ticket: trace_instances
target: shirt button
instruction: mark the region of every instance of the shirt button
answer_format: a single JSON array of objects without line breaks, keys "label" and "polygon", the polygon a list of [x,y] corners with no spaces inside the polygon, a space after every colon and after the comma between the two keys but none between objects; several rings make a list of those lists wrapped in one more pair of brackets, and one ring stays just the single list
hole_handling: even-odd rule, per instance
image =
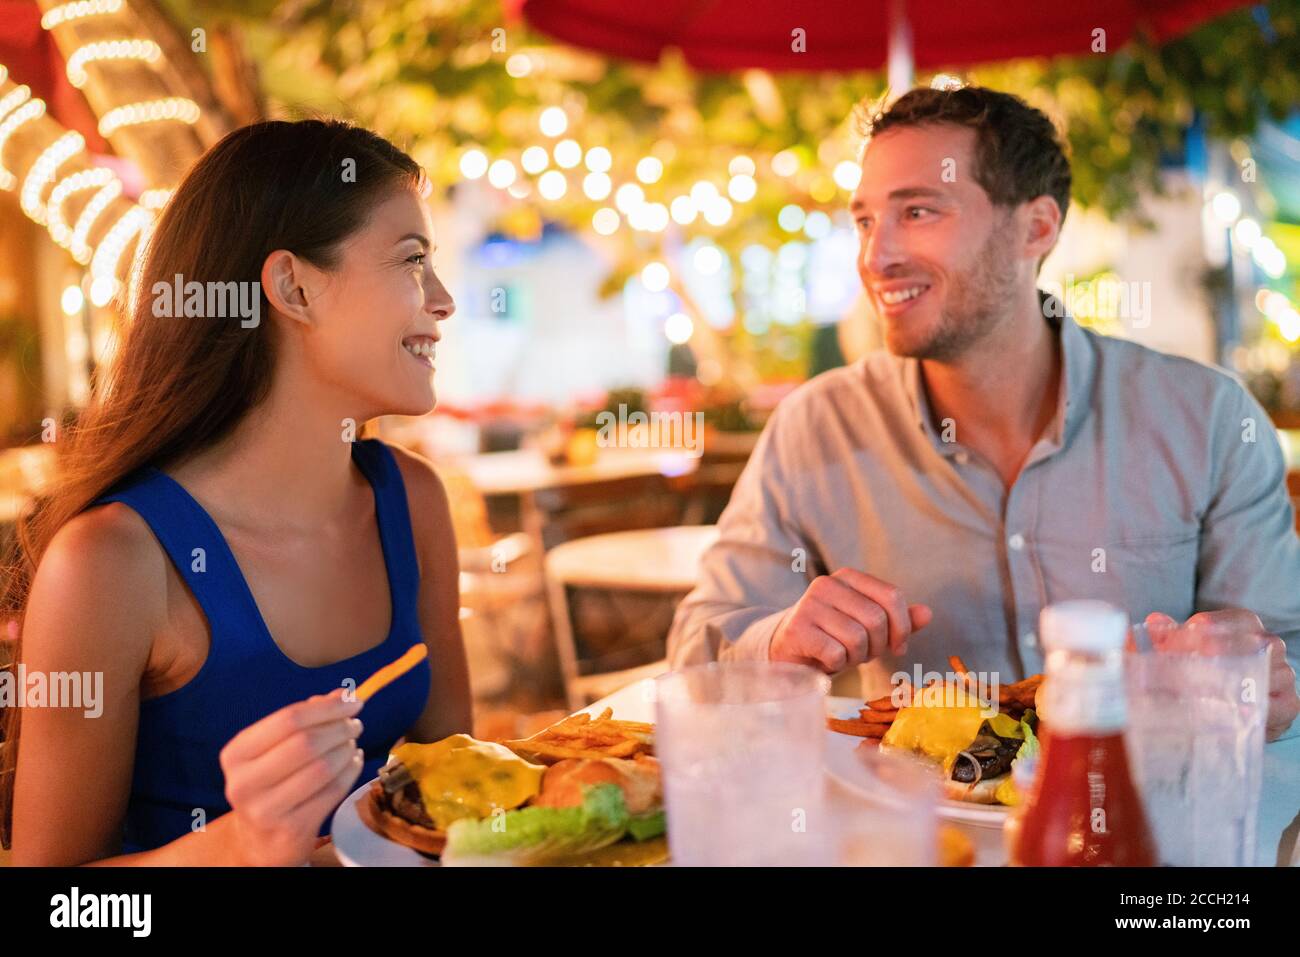
[{"label": "shirt button", "polygon": [[1037,641],[1036,634],[1032,631],[1025,633],[1022,637],[1022,645],[1027,649],[1037,649]]},{"label": "shirt button", "polygon": [[964,451],[959,451],[955,453],[954,457],[957,463],[961,465],[967,464],[969,457],[968,453]]},{"label": "shirt button", "polygon": [[1008,545],[1012,550],[1017,551],[1022,550],[1025,544],[1025,539],[1021,534],[1015,533],[1008,538]]}]

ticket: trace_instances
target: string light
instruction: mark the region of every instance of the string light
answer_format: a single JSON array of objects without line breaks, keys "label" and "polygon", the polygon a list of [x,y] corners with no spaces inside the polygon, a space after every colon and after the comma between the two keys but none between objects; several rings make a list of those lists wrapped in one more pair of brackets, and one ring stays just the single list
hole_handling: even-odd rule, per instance
[{"label": "string light", "polygon": [[45,209],[48,228],[52,237],[57,244],[66,248],[72,242],[72,230],[65,222],[62,210],[65,200],[75,192],[103,187],[115,178],[113,171],[103,167],[96,167],[91,169],[81,170],[66,177],[53,188]]},{"label": "string light", "polygon": [[161,49],[155,41],[143,39],[123,39],[89,43],[76,50],[69,58],[66,65],[66,73],[69,81],[74,87],[82,88],[89,78],[84,68],[88,62],[108,60],[138,60],[152,64],[161,58]]},{"label": "string light", "polygon": [[620,216],[615,210],[608,207],[601,207],[593,216],[593,227],[599,235],[611,235],[617,230],[620,224]]},{"label": "string light", "polygon": [[89,201],[83,209],[72,232],[68,248],[76,261],[84,265],[90,262],[93,252],[87,241],[91,229],[98,218],[122,192],[122,182],[113,176]]},{"label": "string light", "polygon": [[173,190],[164,188],[144,190],[138,200],[139,205],[149,210],[159,210],[166,206],[173,194]]},{"label": "string light", "polygon": [[667,317],[664,328],[665,335],[673,344],[680,345],[684,344],[692,337],[694,330],[694,324],[689,316],[681,312],[676,312]]},{"label": "string light", "polygon": [[704,219],[712,226],[723,226],[730,220],[733,210],[731,202],[725,198],[719,196],[703,208]]},{"label": "string light", "polygon": [[732,177],[728,186],[728,192],[732,199],[738,202],[747,202],[755,197],[757,189],[756,182],[753,177],[745,174],[739,174]]},{"label": "string light", "polygon": [[128,244],[152,222],[155,214],[150,210],[135,204],[116,221],[100,241],[91,260],[90,271],[94,281],[109,280],[109,291],[103,302],[96,301],[95,289],[92,284],[92,301],[97,305],[105,305],[116,290],[116,276],[121,258]]},{"label": "string light", "polygon": [[588,173],[583,180],[583,191],[591,200],[600,201],[606,199],[612,190],[612,184],[609,176],[604,173]]},{"label": "string light", "polygon": [[640,275],[641,280],[646,289],[652,292],[658,292],[667,288],[670,280],[670,273],[666,265],[657,261],[652,261],[643,268]]},{"label": "string light", "polygon": [[698,212],[695,204],[689,196],[682,195],[675,198],[670,205],[671,218],[680,225],[689,225],[697,218]]},{"label": "string light", "polygon": [[31,92],[29,86],[21,85],[0,98],[0,119],[4,118],[8,113],[24,103],[30,98]]},{"label": "string light", "polygon": [[844,160],[836,165],[833,172],[833,178],[836,184],[842,189],[849,191],[856,189],[860,181],[861,175],[861,169],[859,165],[849,160]]},{"label": "string light", "polygon": [[612,165],[612,157],[610,151],[604,147],[594,147],[587,152],[585,163],[590,172],[605,173],[609,171]]},{"label": "string light", "polygon": [[460,168],[462,175],[471,180],[477,180],[486,173],[489,166],[487,156],[480,150],[472,147],[462,155],[460,162]]},{"label": "string light", "polygon": [[81,312],[84,305],[84,296],[80,287],[75,284],[70,284],[63,290],[60,301],[63,312],[69,316],[74,316]]},{"label": "string light", "polygon": [[689,195],[691,200],[698,209],[703,210],[713,201],[721,196],[716,186],[708,181],[700,180],[691,187]]},{"label": "string light", "polygon": [[752,176],[756,173],[756,168],[752,159],[747,156],[740,155],[735,157],[730,161],[728,169],[729,174],[733,176],[743,175]]},{"label": "string light", "polygon": [[633,183],[628,183],[619,187],[615,194],[615,206],[626,215],[630,215],[631,211],[642,205],[645,200],[644,192],[641,187]]},{"label": "string light", "polygon": [[122,6],[122,0],[78,0],[78,2],[66,3],[50,9],[42,16],[41,25],[46,31],[63,24],[92,16],[105,15],[118,12]]},{"label": "string light", "polygon": [[798,171],[799,163],[797,155],[790,149],[780,151],[774,155],[771,161],[772,168],[779,176],[786,177],[794,175]]},{"label": "string light", "polygon": [[564,196],[567,189],[567,181],[563,173],[557,170],[549,170],[540,177],[537,184],[538,192],[547,200],[557,200]]},{"label": "string light", "polygon": [[0,123],[0,189],[11,190],[17,186],[17,177],[3,165],[3,148],[10,137],[23,125],[43,115],[46,108],[44,101],[40,99],[31,99],[16,109]]},{"label": "string light", "polygon": [[553,150],[556,164],[562,168],[568,169],[576,166],[581,162],[583,154],[580,145],[572,139],[567,139],[558,143]]},{"label": "string light", "polygon": [[520,164],[527,173],[536,175],[546,168],[549,162],[549,156],[545,148],[536,145],[525,148],[520,158]]},{"label": "string light", "polygon": [[663,171],[663,163],[655,157],[647,156],[638,161],[636,168],[636,176],[642,183],[653,184],[661,178]]},{"label": "string light", "polygon": [[552,106],[542,111],[539,118],[539,128],[544,135],[554,138],[563,134],[567,128],[568,123],[567,116],[562,108]]},{"label": "string light", "polygon": [[105,306],[111,301],[117,290],[118,283],[115,278],[102,276],[94,279],[91,284],[90,297],[91,303],[97,307]]},{"label": "string light", "polygon": [[84,150],[85,144],[84,138],[79,132],[69,131],[43,150],[32,166],[24,180],[20,193],[20,203],[23,210],[31,219],[39,224],[45,224],[46,217],[41,198],[45,188],[55,181],[58,168],[66,161]]},{"label": "string light", "polygon": [[199,106],[192,100],[181,97],[170,97],[161,99],[130,104],[110,110],[99,121],[99,133],[107,138],[123,127],[148,123],[173,120],[193,125],[199,119]]},{"label": "string light", "polygon": [[514,165],[509,160],[499,159],[492,163],[488,170],[487,175],[490,184],[499,189],[507,188],[514,182],[517,174]]}]

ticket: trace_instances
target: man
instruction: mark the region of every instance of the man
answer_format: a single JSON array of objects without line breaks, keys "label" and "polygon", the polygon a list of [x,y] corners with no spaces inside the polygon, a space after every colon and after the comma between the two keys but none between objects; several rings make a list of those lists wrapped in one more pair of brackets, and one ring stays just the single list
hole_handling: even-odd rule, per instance
[{"label": "man", "polygon": [[1043,606],[1067,598],[1098,598],[1125,609],[1133,620],[1173,618],[1208,631],[1249,629],[1274,643],[1267,735],[1274,739],[1292,723],[1300,706],[1283,636],[1300,649],[1300,545],[1284,483],[1285,463],[1267,416],[1237,381],[1222,371],[1083,330],[1035,286],[1038,268],[1057,240],[1069,199],[1071,167],[1048,117],[1009,94],[968,86],[954,91],[915,89],[870,121],[861,180],[851,205],[860,240],[859,276],[882,322],[886,349],[808,382],[777,407],[720,521],[720,539],[703,559],[701,583],[679,608],[668,643],[673,667],[710,660],[765,659],[811,663],[832,674],[860,664],[861,695],[886,695],[896,671],[947,670],[946,656],[959,653],[970,668],[1012,680],[1044,668],[1035,629]]}]

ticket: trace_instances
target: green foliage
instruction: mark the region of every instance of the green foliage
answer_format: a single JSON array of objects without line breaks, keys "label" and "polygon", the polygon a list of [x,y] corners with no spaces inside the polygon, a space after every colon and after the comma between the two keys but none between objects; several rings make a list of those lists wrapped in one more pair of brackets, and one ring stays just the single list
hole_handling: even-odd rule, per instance
[{"label": "green foliage", "polygon": [[[553,43],[520,21],[504,22],[501,4],[482,0],[406,0],[402,2],[300,0],[279,5],[269,18],[261,1],[245,25],[270,101],[286,114],[308,107],[350,117],[405,146],[443,188],[460,182],[459,157],[470,145],[515,162],[529,144],[554,145],[537,130],[540,110],[560,104],[570,117],[569,135],[586,148],[603,144],[613,153],[613,186],[635,181],[636,161],[651,154],[664,161],[663,179],[645,187],[648,201],[668,204],[703,179],[726,192],[729,161],[742,154],[755,161],[758,192],[721,227],[697,221],[659,233],[635,232],[625,222],[612,237],[597,240],[611,252],[613,265],[604,291],[612,294],[650,257],[673,263],[679,243],[705,234],[734,255],[751,242],[774,247],[791,237],[777,226],[776,211],[789,202],[833,212],[844,209],[849,196],[829,179],[836,162],[855,159],[860,145],[852,117],[856,103],[878,99],[885,85],[882,71],[806,74],[698,74],[671,53],[654,66],[615,61]],[[1252,133],[1261,114],[1282,119],[1300,100],[1300,0],[1273,0],[1265,5],[1275,38],[1267,39],[1248,9],[1238,10],[1158,48],[1140,39],[1104,54],[1010,61],[958,71],[964,79],[1017,93],[1053,116],[1065,128],[1073,159],[1074,202],[1129,221],[1144,222],[1139,196],[1160,189],[1159,164],[1162,151],[1179,149],[1186,125],[1199,113],[1212,137],[1236,137]],[[569,171],[567,196],[555,202],[530,195],[546,217],[588,231],[594,210],[613,201],[590,202],[581,191],[582,167]],[[782,351],[762,350],[741,329],[731,337],[740,349],[752,349],[777,376],[794,364]],[[788,148],[800,158],[800,170],[788,179],[772,172],[771,156]],[[220,16],[235,15],[240,4],[224,0],[172,0]],[[520,53],[530,58],[531,72],[517,79],[506,72],[507,59]]]}]

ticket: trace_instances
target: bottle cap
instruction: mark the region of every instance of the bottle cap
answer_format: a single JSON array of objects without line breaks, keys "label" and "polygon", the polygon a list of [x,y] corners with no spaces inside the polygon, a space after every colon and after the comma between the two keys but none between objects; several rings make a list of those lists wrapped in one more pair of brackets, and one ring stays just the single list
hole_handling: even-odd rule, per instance
[{"label": "bottle cap", "polygon": [[1100,655],[1118,651],[1123,648],[1127,633],[1128,619],[1124,612],[1108,603],[1096,600],[1070,600],[1049,605],[1042,610],[1040,617],[1040,637],[1045,650],[1060,650]]}]

